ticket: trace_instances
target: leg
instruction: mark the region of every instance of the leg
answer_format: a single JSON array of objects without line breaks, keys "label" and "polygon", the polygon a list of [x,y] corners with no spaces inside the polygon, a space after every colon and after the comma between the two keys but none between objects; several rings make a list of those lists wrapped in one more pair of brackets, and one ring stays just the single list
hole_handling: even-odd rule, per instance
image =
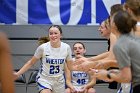
[{"label": "leg", "polygon": [[71,89],[69,88],[67,88],[65,92],[66,93],[71,93]]},{"label": "leg", "polygon": [[87,91],[87,93],[96,93],[96,90],[93,88],[89,88]]}]

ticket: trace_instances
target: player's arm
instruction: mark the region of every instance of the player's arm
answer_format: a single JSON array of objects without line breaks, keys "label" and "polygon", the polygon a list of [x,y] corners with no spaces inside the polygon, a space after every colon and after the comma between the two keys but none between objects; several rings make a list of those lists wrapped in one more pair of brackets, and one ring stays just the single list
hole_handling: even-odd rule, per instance
[{"label": "player's arm", "polygon": [[92,88],[96,83],[96,77],[92,76],[90,76],[90,81],[86,86],[85,85],[86,89]]},{"label": "player's arm", "polygon": [[37,59],[34,55],[29,61],[27,61],[25,65],[16,73],[15,73],[17,76],[18,77],[22,74],[26,72],[28,69],[32,67],[32,65],[33,65],[38,61],[38,57]]},{"label": "player's arm", "polygon": [[129,67],[125,67],[121,69],[118,73],[110,72],[109,74],[110,78],[118,82],[127,82],[125,83],[130,82],[131,82],[132,77],[131,72],[131,68]]},{"label": "player's arm", "polygon": [[108,54],[108,56],[103,59],[99,60],[98,61],[99,64],[95,67],[101,69],[105,68],[106,69],[110,67],[118,67],[118,65],[113,52],[113,48],[115,44],[117,39],[116,40],[116,36],[112,33],[110,35],[110,48]]},{"label": "player's arm", "polygon": [[90,70],[93,71],[95,77],[99,79],[107,81],[107,80],[116,81],[121,83],[122,82],[126,83],[131,82],[132,78],[131,70],[130,66],[126,66],[128,67],[124,67],[120,69],[120,70],[116,72],[111,70],[112,71],[108,71],[104,69],[97,70],[93,69]]},{"label": "player's arm", "polygon": [[104,60],[99,60],[97,65],[94,67],[97,69],[107,69],[111,67],[118,67],[118,64],[116,60],[102,59]]},{"label": "player's arm", "polygon": [[73,89],[73,86],[71,82],[71,72],[68,68],[66,62],[65,64],[65,72],[66,84],[70,89]]},{"label": "player's arm", "polygon": [[105,52],[96,56],[90,57],[87,59],[90,61],[95,61],[100,60],[106,58],[109,54],[108,50],[107,52]]},{"label": "player's arm", "polygon": [[33,65],[44,55],[42,55],[44,50],[42,49],[44,49],[42,45],[38,47],[33,57],[28,61],[27,60],[26,64],[17,72],[13,74],[17,77],[14,78],[17,78],[22,74],[28,70],[28,69],[32,67],[32,65]]},{"label": "player's arm", "polygon": [[66,60],[67,66],[69,70],[74,70],[75,68],[73,64],[74,63],[72,57],[72,52],[70,46],[68,48],[68,54],[66,58]]}]

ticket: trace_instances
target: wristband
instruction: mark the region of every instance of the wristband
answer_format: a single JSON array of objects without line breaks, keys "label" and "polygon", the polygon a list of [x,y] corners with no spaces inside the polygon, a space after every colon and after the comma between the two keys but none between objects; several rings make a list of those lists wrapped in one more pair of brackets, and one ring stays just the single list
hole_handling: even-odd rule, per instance
[{"label": "wristband", "polygon": [[107,78],[111,79],[111,77],[110,72],[107,72]]}]

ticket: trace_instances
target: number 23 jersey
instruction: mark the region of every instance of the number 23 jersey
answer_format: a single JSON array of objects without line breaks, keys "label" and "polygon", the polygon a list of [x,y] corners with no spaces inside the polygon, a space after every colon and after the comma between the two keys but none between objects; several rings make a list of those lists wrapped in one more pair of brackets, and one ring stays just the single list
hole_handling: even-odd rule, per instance
[{"label": "number 23 jersey", "polygon": [[45,43],[39,46],[36,51],[34,55],[37,58],[41,58],[42,61],[40,70],[40,74],[46,76],[54,77],[63,75],[64,71],[64,65],[67,59],[68,60],[72,60],[71,48],[70,47],[68,44],[61,42],[61,43],[60,47],[56,48],[53,48],[50,43],[51,42],[46,42],[48,43]]}]

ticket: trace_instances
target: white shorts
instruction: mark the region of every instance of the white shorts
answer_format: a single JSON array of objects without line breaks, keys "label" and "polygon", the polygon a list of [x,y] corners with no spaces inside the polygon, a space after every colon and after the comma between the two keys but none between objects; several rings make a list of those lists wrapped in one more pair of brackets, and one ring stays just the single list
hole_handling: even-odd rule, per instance
[{"label": "white shorts", "polygon": [[53,92],[51,93],[64,93],[65,91],[65,81],[64,76],[54,77],[47,77],[40,75],[41,76],[37,76],[37,82],[39,90],[39,92],[44,89],[49,89]]},{"label": "white shorts", "polygon": [[121,86],[117,93],[132,93],[132,87],[131,83],[121,83]]},{"label": "white shorts", "polygon": [[75,90],[78,92],[79,92],[83,89],[84,85],[80,86],[74,86]]}]

